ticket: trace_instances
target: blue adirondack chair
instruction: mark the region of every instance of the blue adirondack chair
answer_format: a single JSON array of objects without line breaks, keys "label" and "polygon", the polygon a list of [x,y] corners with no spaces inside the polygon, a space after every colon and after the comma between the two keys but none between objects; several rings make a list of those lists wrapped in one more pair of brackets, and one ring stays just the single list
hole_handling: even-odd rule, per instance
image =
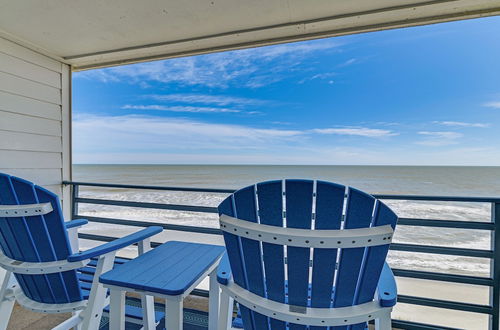
[{"label": "blue adirondack chair", "polygon": [[[99,275],[111,269],[114,264],[116,251],[137,242],[142,250],[146,250],[150,243],[149,238],[162,231],[162,227],[150,227],[83,252],[78,251],[77,233],[78,227],[87,224],[87,220],[78,220],[64,222],[58,198],[55,194],[26,180],[0,173],[0,329],[6,329],[14,302],[30,310],[43,313],[57,313],[72,312],[73,316],[53,329],[69,329],[73,327],[88,329],[98,329],[103,309],[107,303],[107,290],[98,282]],[[123,259],[116,258],[119,264]]]},{"label": "blue adirondack chair", "polygon": [[387,206],[370,195],[356,189],[329,182],[305,180],[282,180],[259,183],[239,190],[219,204],[220,224],[223,233],[227,252],[218,269],[218,281],[221,287],[219,330],[225,330],[231,327],[233,300],[238,303],[244,330],[313,329],[365,329],[369,321],[374,320],[378,329],[391,329],[390,313],[396,302],[396,284],[391,270],[385,261],[398,217]]}]

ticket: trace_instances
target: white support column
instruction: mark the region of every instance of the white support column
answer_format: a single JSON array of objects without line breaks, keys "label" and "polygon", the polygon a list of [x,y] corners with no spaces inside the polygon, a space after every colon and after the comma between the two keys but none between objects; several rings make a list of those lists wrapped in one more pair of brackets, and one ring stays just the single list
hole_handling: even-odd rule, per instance
[{"label": "white support column", "polygon": [[109,328],[115,330],[125,330],[125,291],[114,289],[110,289],[110,322]]},{"label": "white support column", "polygon": [[209,275],[210,280],[209,293],[209,317],[208,330],[217,330],[217,325],[219,317],[219,306],[220,290],[219,285],[217,281],[217,267]]},{"label": "white support column", "polygon": [[141,255],[151,250],[151,240],[150,238],[146,238],[138,243],[138,254]]},{"label": "white support column", "polygon": [[[72,136],[71,129],[72,131],[71,106],[71,85],[72,75],[70,66],[66,64],[61,63],[61,105],[62,149],[62,180],[71,181],[72,179]],[[62,185],[62,207],[64,218],[67,221],[72,220],[71,216],[72,212],[71,187],[70,185]]]},{"label": "white support column", "polygon": [[74,227],[76,228],[71,228],[67,230],[68,236],[70,243],[71,248],[73,253],[77,253],[79,252],[79,248],[78,231],[79,227]]},{"label": "white support column", "polygon": [[99,276],[104,273],[112,269],[116,252],[114,251],[99,257],[93,282],[87,308],[84,312],[84,320],[82,325],[83,329],[98,329],[106,299],[106,289],[99,281]]},{"label": "white support column", "polygon": [[141,294],[142,316],[143,314],[143,328],[146,330],[152,330],[156,329],[156,324],[154,308],[154,297],[149,295]]},{"label": "white support column", "polygon": [[183,330],[183,300],[182,296],[173,296],[166,299],[166,304],[165,302],[166,310],[165,314],[166,322],[166,328],[169,330]]},{"label": "white support column", "polygon": [[229,296],[226,292],[222,291],[220,297],[220,307],[219,311],[218,330],[226,330],[230,329],[232,321],[233,308],[234,302],[233,298]]}]

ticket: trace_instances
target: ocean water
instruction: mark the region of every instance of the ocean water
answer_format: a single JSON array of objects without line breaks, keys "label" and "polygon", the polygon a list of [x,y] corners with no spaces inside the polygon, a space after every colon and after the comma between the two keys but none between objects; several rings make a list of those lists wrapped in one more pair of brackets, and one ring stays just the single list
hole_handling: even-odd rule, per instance
[{"label": "ocean water", "polygon": [[[423,167],[401,166],[290,166],[148,165],[74,165],[73,174],[74,181],[151,185],[217,188],[240,188],[260,181],[290,178],[319,179],[335,182],[357,188],[370,193],[475,196],[500,196],[500,167]],[[80,204],[79,213],[84,215],[209,227],[218,227],[217,216],[211,214],[84,204]],[[491,207],[486,203],[420,202],[399,201],[385,201],[400,217],[435,219],[481,221],[490,221]],[[488,231],[399,226],[394,237],[395,242],[465,248],[490,249],[490,235]],[[489,276],[489,261],[485,259],[390,251],[389,260],[392,265],[400,268],[484,276]],[[228,194],[156,191],[152,190],[108,189],[88,187],[80,187],[81,196],[94,198],[207,206],[217,206]],[[89,232],[119,236],[121,229],[117,226],[102,224],[92,224]]]}]

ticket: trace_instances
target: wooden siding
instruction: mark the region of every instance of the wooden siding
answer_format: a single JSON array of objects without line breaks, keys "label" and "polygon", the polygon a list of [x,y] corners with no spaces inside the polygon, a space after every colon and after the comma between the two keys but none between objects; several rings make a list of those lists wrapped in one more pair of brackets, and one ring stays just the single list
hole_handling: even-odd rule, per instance
[{"label": "wooden siding", "polygon": [[35,182],[56,193],[61,197],[65,214],[69,216],[69,189],[62,186],[61,181],[71,179],[70,135],[70,71],[68,66],[10,41],[0,38],[0,171],[21,177]]}]

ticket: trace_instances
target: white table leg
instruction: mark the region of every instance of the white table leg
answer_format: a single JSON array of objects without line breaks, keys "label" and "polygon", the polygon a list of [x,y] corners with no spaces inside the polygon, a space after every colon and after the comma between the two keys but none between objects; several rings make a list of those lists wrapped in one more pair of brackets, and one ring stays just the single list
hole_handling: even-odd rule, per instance
[{"label": "white table leg", "polygon": [[155,315],[154,308],[154,297],[149,295],[141,294],[141,302],[143,314],[143,328],[146,330],[152,330],[156,329]]},{"label": "white table leg", "polygon": [[220,298],[220,305],[218,325],[218,330],[227,330],[231,328],[233,312],[234,303],[234,299],[227,294],[226,292],[222,291]]},{"label": "white table leg", "polygon": [[110,323],[109,328],[115,330],[125,330],[125,292],[118,289],[110,289]]},{"label": "white table leg", "polygon": [[209,275],[210,279],[209,294],[209,315],[208,330],[216,330],[219,317],[219,300],[220,292],[219,285],[217,281],[217,267]]},{"label": "white table leg", "polygon": [[182,296],[173,296],[166,299],[166,328],[169,330],[183,330],[183,300]]}]

